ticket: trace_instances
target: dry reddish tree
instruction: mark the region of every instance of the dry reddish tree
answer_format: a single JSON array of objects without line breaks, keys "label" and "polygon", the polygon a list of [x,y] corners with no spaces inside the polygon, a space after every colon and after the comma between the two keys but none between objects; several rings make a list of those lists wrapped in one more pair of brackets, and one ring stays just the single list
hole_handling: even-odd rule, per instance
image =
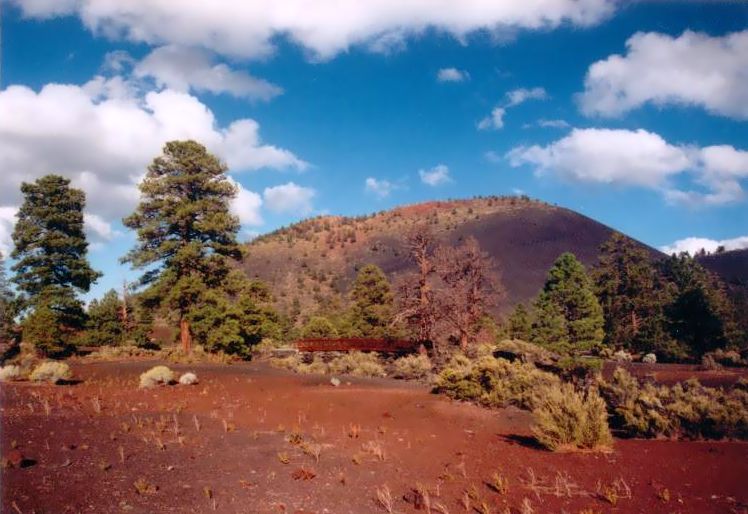
[{"label": "dry reddish tree", "polygon": [[457,335],[462,350],[466,349],[470,343],[474,342],[480,327],[479,322],[491,306],[495,305],[503,291],[498,278],[496,263],[486,252],[482,251],[477,240],[472,236],[465,239],[463,243],[455,247],[441,246],[436,248],[433,259],[436,272],[444,288],[438,296],[437,306],[440,316]]},{"label": "dry reddish tree", "polygon": [[416,265],[417,271],[402,278],[398,287],[399,295],[399,307],[396,321],[404,321],[414,329],[418,341],[422,343],[428,343],[433,341],[433,332],[437,317],[434,299],[434,289],[431,283],[434,277],[435,271],[433,260],[433,254],[435,245],[433,235],[427,225],[417,225],[409,231],[405,238],[405,245],[409,253],[411,261]]},{"label": "dry reddish tree", "polygon": [[495,262],[481,250],[476,238],[470,237],[457,247],[437,245],[434,236],[426,225],[417,225],[406,235],[405,245],[417,270],[401,279],[398,290],[399,298],[397,321],[404,321],[413,328],[419,341],[435,343],[436,326],[443,325],[457,335],[463,350],[474,341],[479,329],[479,321],[498,300],[503,291],[499,282]]}]

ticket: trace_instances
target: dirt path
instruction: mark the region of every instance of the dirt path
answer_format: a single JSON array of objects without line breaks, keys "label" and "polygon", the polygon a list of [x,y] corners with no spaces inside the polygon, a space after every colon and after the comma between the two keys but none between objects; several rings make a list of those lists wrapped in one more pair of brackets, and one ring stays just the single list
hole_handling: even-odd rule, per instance
[{"label": "dirt path", "polygon": [[[2,452],[9,457],[13,445],[35,463],[29,467],[2,469],[2,512],[40,513],[176,513],[199,512],[244,513],[356,513],[387,512],[377,501],[377,491],[390,490],[395,512],[416,512],[411,489],[421,485],[428,490],[432,505],[440,503],[451,513],[463,512],[466,489],[471,513],[485,502],[492,513],[511,512],[559,512],[678,512],[708,513],[748,512],[748,444],[739,442],[686,442],[618,440],[610,454],[551,454],[532,445],[527,413],[513,409],[490,411],[430,394],[426,387],[385,379],[346,379],[335,389],[325,377],[293,375],[260,365],[172,367],[197,371],[200,385],[137,390],[138,374],[155,363],[129,362],[73,365],[82,382],[73,386],[2,385]],[[500,495],[485,484],[496,471],[507,480],[508,490]],[[140,478],[141,494],[133,485]]]}]

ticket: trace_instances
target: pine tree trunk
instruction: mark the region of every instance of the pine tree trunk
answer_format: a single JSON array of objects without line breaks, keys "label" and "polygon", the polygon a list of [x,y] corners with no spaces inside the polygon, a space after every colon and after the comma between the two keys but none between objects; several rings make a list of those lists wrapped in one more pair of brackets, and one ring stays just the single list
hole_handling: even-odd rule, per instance
[{"label": "pine tree trunk", "polygon": [[180,320],[180,334],[183,353],[187,354],[191,353],[191,345],[192,341],[191,337],[189,321],[183,316]]}]

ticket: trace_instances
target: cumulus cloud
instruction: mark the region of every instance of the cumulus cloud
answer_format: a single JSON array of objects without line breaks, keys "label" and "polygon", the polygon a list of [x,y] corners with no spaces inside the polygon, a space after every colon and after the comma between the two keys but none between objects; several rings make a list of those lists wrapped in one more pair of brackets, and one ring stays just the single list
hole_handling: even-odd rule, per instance
[{"label": "cumulus cloud", "polygon": [[419,174],[420,178],[423,183],[433,187],[452,182],[452,179],[449,173],[449,169],[445,164],[440,164],[428,170],[423,169],[419,170]]},{"label": "cumulus cloud", "polygon": [[684,252],[694,255],[703,249],[708,253],[714,253],[720,246],[728,251],[748,248],[748,236],[741,236],[731,239],[717,240],[699,237],[690,237],[675,241],[674,243],[660,247],[660,250],[667,254],[677,254]]},{"label": "cumulus cloud", "polygon": [[397,186],[391,182],[385,179],[377,179],[373,177],[368,177],[365,181],[365,190],[370,193],[371,193],[380,198],[384,198],[390,195],[391,193]]},{"label": "cumulus cloud", "polygon": [[306,215],[313,211],[312,201],[316,194],[314,189],[297,185],[293,181],[282,185],[266,188],[263,193],[265,205],[271,212],[280,213]]},{"label": "cumulus cloud", "polygon": [[0,205],[0,252],[4,258],[7,258],[12,249],[12,234],[16,220],[16,216],[18,211],[16,207],[9,206],[1,207]]},{"label": "cumulus cloud", "polygon": [[453,67],[448,68],[443,68],[438,71],[437,76],[437,82],[463,82],[469,78],[469,74],[465,71],[463,71]]},{"label": "cumulus cloud", "polygon": [[[506,153],[511,166],[532,165],[538,174],[553,174],[570,181],[644,187],[661,191],[669,201],[696,204],[722,204],[741,200],[744,196],[741,181],[748,176],[748,153],[727,145],[700,148],[670,144],[657,134],[640,129],[635,131],[619,129],[573,129],[569,135],[546,146],[517,147]],[[685,190],[674,187],[671,178],[688,174],[696,189]]]},{"label": "cumulus cloud", "polygon": [[477,125],[478,130],[487,130],[491,129],[496,130],[503,128],[504,124],[504,117],[508,109],[519,105],[529,100],[542,100],[547,98],[547,94],[544,88],[540,87],[536,87],[531,89],[523,88],[516,89],[506,93],[505,100],[502,105],[494,107],[489,115],[481,120]]},{"label": "cumulus cloud", "polygon": [[[306,168],[307,164],[288,150],[264,143],[259,136],[259,125],[252,119],[240,119],[224,127],[218,125],[210,109],[190,94],[169,89],[142,94],[122,77],[105,78],[98,77],[83,85],[47,84],[37,92],[25,86],[13,85],[0,91],[0,188],[0,209],[20,205],[20,182],[34,180],[47,173],[57,173],[71,178],[73,185],[87,192],[87,224],[92,234],[106,238],[109,230],[105,225],[131,212],[138,199],[137,185],[150,161],[159,154],[165,141],[190,138],[201,142],[225,161],[232,172],[265,168]],[[245,210],[242,216],[245,220],[255,219]]]},{"label": "cumulus cloud", "polygon": [[548,128],[565,129],[570,128],[570,124],[562,119],[542,119],[542,118],[531,124],[527,124],[522,128],[529,128],[535,126],[543,128]]},{"label": "cumulus cloud", "polygon": [[710,112],[738,119],[748,119],[748,29],[740,32],[714,37],[701,33],[687,31],[678,37],[657,33],[637,33],[626,41],[626,55],[612,55],[591,65],[586,75],[584,92],[579,95],[580,108],[586,115],[616,116],[648,103],[660,106],[669,104],[698,106]]},{"label": "cumulus cloud", "polygon": [[263,203],[262,198],[259,194],[247,189],[240,183],[229,177],[229,181],[233,183],[237,189],[237,194],[230,204],[230,210],[232,214],[238,217],[241,224],[245,226],[258,226],[263,224],[264,222],[260,211]]},{"label": "cumulus cloud", "polygon": [[222,54],[253,58],[273,54],[275,38],[282,36],[297,44],[319,59],[329,58],[356,45],[366,45],[378,49],[391,49],[393,45],[401,45],[406,38],[433,28],[462,40],[476,31],[502,32],[508,29],[548,29],[564,24],[591,26],[610,16],[615,10],[615,0],[528,0],[521,2],[499,2],[495,0],[441,0],[404,3],[398,0],[373,0],[341,2],[337,0],[317,0],[311,10],[307,0],[257,0],[252,2],[184,0],[178,2],[166,0],[117,1],[113,0],[12,0],[26,15],[40,18],[64,15],[76,15],[93,32],[150,44],[174,44],[190,47],[205,47]]},{"label": "cumulus cloud", "polygon": [[[269,100],[283,92],[281,88],[265,80],[256,78],[245,72],[234,70],[224,63],[215,64],[209,52],[198,48],[188,48],[175,45],[167,45],[155,49],[134,66],[133,74],[140,78],[151,77],[159,86],[181,91],[211,92],[215,94],[226,93],[234,96],[251,100]],[[119,67],[120,61],[115,61]]]}]

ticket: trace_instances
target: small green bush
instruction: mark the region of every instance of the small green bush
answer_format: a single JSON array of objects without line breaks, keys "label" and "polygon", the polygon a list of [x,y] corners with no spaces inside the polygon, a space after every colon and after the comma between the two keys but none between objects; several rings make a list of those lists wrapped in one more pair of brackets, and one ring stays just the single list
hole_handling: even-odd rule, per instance
[{"label": "small green bush", "polygon": [[532,408],[538,400],[538,390],[544,386],[560,384],[560,380],[557,376],[537,369],[534,365],[517,361],[513,362],[501,358],[485,357],[474,362],[464,361],[462,357],[456,356],[440,374],[437,380],[436,391],[441,392],[454,399],[473,401],[489,407],[503,407],[511,404],[523,408]]},{"label": "small green bush", "polygon": [[601,391],[609,407],[613,427],[623,430],[625,434],[635,437],[658,437],[670,435],[673,431],[672,425],[662,401],[662,394],[660,389],[650,383],[646,383],[642,386],[639,381],[625,370],[619,367],[615,370],[612,380],[601,385]]},{"label": "small green bush", "polygon": [[45,361],[38,365],[31,373],[29,377],[31,381],[40,382],[44,381],[55,384],[65,380],[72,378],[72,373],[68,364],[62,362],[52,361]]},{"label": "small green bush", "polygon": [[612,438],[607,421],[608,416],[606,406],[596,389],[590,389],[585,393],[577,392],[571,384],[564,383],[544,387],[539,394],[539,399],[533,411],[534,422],[532,428],[533,433],[540,444],[553,451],[581,449],[595,450],[610,447],[612,443]]},{"label": "small green bush", "polygon": [[174,381],[174,373],[168,367],[161,365],[154,367],[140,375],[140,388],[150,388],[159,385],[167,385]]},{"label": "small green bush", "polygon": [[427,355],[420,354],[409,355],[396,359],[392,364],[392,375],[394,378],[415,380],[422,380],[426,379],[431,375],[432,369],[432,364]]}]

